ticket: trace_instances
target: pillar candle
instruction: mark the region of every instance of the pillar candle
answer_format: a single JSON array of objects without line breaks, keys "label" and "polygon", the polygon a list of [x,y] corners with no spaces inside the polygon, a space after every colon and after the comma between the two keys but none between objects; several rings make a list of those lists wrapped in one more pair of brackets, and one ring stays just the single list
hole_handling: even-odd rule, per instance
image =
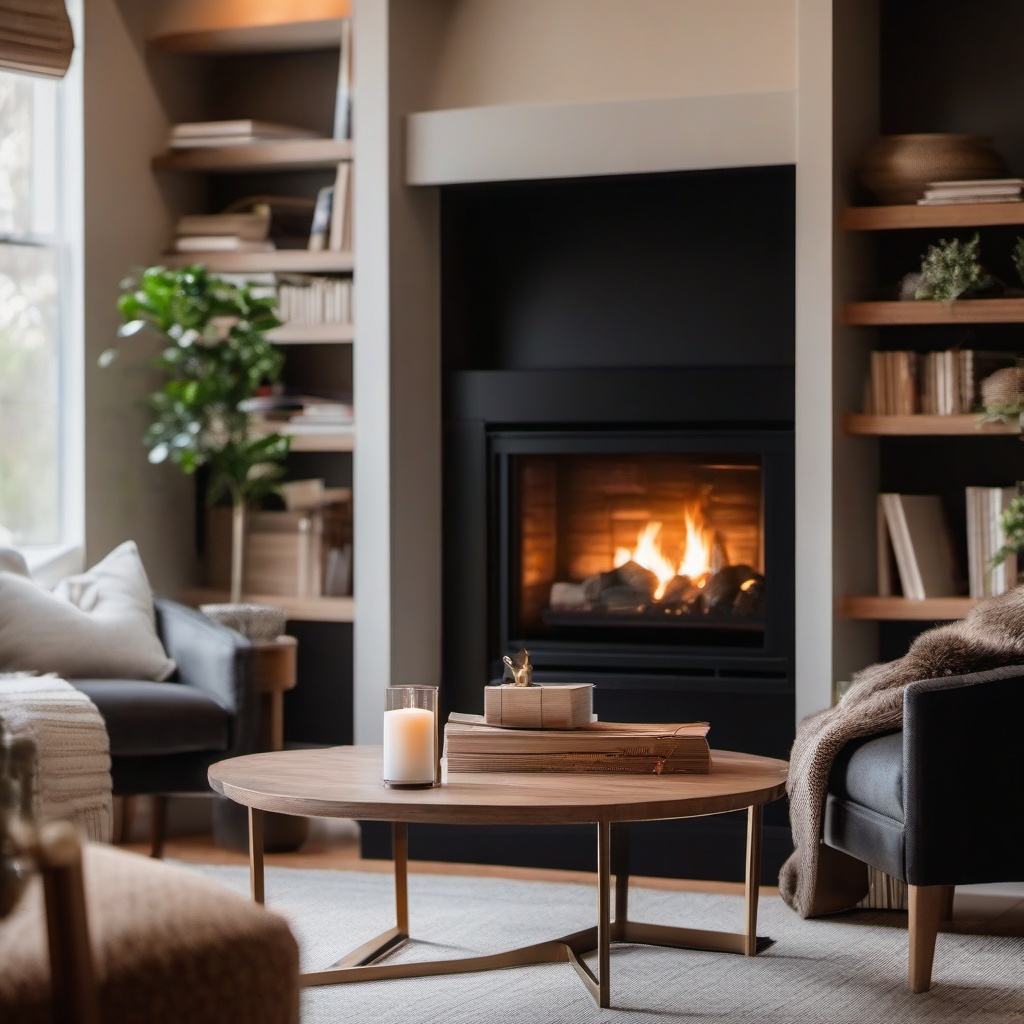
[{"label": "pillar candle", "polygon": [[435,779],[435,732],[434,713],[424,708],[407,707],[385,711],[383,731],[383,779],[388,782],[400,784],[422,784],[433,783]]}]

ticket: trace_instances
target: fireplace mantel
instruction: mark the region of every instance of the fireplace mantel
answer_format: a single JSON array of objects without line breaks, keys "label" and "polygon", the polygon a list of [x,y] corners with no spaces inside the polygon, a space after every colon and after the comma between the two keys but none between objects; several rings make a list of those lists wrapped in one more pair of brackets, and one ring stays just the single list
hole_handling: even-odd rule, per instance
[{"label": "fireplace mantel", "polygon": [[794,164],[796,151],[796,92],[779,91],[727,95],[689,96],[565,104],[512,104],[412,113],[407,120],[407,184],[423,186],[478,182],[526,180]]}]

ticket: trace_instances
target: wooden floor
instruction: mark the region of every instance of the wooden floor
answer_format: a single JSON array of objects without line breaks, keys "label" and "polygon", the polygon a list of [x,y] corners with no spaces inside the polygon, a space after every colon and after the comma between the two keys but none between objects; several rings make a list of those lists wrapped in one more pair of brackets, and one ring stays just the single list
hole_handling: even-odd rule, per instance
[{"label": "wooden floor", "polygon": [[[266,855],[266,866],[391,873],[391,861],[363,859],[360,855],[358,829],[354,822],[311,820],[309,838],[299,851]],[[942,930],[989,934],[1024,934],[1024,887],[969,887],[957,889],[952,920]],[[594,885],[594,875],[589,872],[410,860],[410,870],[414,872],[536,881],[568,882]],[[208,833],[168,839],[165,852],[166,858],[195,863],[248,865],[247,853],[219,847]],[[635,884],[652,889],[729,894],[742,894],[743,886],[739,883],[636,877]],[[148,852],[148,844],[134,841],[125,847],[143,853]],[[761,886],[763,896],[777,895],[778,887]],[[894,915],[900,921],[905,915]]]}]

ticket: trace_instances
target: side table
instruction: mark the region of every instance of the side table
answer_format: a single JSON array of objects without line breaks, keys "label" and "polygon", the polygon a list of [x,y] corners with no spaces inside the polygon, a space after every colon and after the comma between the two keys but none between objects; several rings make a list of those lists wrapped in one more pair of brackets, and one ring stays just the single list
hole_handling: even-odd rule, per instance
[{"label": "side table", "polygon": [[271,641],[254,642],[255,655],[255,669],[261,695],[260,745],[263,750],[276,751],[284,749],[284,694],[295,687],[297,680],[297,642],[295,637],[283,635]]},{"label": "side table", "polygon": [[[253,641],[255,673],[260,694],[260,718],[259,749],[265,751],[280,751],[284,749],[284,694],[297,685],[297,639],[288,635],[282,635],[270,641]],[[265,821],[265,848],[270,852],[291,852],[299,848],[308,837],[309,821],[304,817],[270,814]],[[218,844],[240,850],[248,849],[248,820],[237,804],[218,801],[214,809],[214,835]]]}]

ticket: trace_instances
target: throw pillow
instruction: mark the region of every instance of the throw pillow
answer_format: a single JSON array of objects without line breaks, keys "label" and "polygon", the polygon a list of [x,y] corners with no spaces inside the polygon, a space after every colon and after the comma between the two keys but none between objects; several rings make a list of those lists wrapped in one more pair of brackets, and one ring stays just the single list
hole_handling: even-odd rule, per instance
[{"label": "throw pillow", "polygon": [[116,678],[165,681],[176,667],[166,654],[156,632],[152,593],[134,541],[125,542],[87,572],[63,580],[51,594],[22,573],[10,569],[10,560],[0,561],[0,671],[27,671],[52,672],[66,678]]}]

